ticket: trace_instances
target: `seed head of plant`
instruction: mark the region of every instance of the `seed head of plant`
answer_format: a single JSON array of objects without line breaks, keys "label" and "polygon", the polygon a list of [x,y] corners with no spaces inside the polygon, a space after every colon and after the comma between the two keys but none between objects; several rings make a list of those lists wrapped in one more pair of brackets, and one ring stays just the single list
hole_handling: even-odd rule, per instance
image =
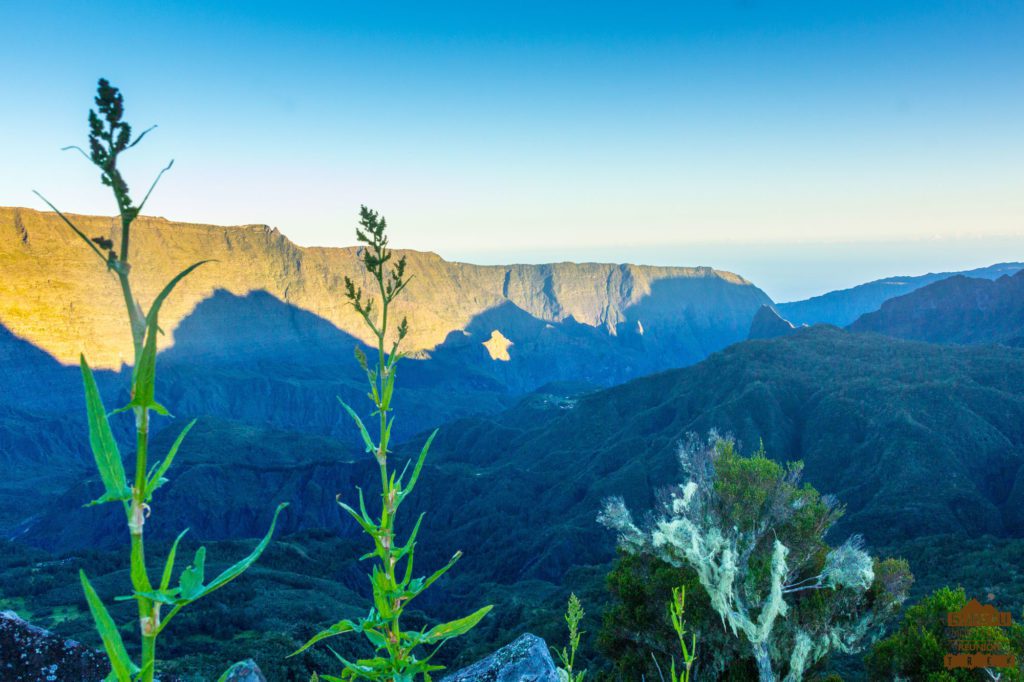
[{"label": "seed head of plant", "polygon": [[96,109],[89,112],[90,131],[89,136],[90,160],[103,171],[102,176],[103,185],[111,186],[127,207],[131,204],[128,187],[117,166],[118,155],[135,144],[131,139],[132,127],[123,121],[124,109],[124,99],[118,88],[114,87],[105,79],[100,79],[95,99]]}]

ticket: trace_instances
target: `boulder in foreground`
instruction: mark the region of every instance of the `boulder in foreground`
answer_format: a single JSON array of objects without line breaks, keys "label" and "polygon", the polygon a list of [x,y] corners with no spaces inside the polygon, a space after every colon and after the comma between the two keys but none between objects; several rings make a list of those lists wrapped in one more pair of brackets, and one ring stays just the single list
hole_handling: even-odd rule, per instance
[{"label": "boulder in foreground", "polygon": [[35,682],[42,680],[57,682],[98,682],[104,679],[110,671],[109,663],[103,655],[78,642],[65,639],[53,633],[30,624],[11,611],[2,611],[0,615],[0,679],[9,682]]},{"label": "boulder in foreground", "polygon": [[467,667],[444,677],[441,682],[559,682],[560,678],[544,640],[534,635],[527,633],[485,658]]}]

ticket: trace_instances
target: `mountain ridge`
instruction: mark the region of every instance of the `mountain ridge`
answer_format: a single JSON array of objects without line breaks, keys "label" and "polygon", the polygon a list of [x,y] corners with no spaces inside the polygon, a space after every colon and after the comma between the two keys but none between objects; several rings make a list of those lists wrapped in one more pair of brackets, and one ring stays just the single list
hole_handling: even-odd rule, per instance
[{"label": "mountain ridge", "polygon": [[848,328],[852,331],[880,333],[900,338],[939,343],[973,344],[996,343],[1024,347],[1024,269],[1012,276],[1006,275],[994,280],[967,277],[960,275],[935,282],[905,295],[886,301],[879,310],[862,315]]},{"label": "mountain ridge", "polygon": [[[415,276],[396,312],[410,317],[409,349],[427,353],[443,343],[451,332],[464,328],[473,317],[509,301],[538,319],[555,324],[569,319],[602,329],[613,336],[639,325],[658,336],[658,328],[672,327],[685,341],[678,365],[687,364],[744,337],[755,310],[771,299],[743,276],[707,267],[669,267],[602,263],[488,266],[449,261],[432,252],[395,250],[409,259],[409,269]],[[369,337],[343,299],[343,278],[347,275],[370,291],[358,261],[358,247],[301,247],[290,241],[279,229],[263,225],[229,227],[176,222],[143,216],[136,221],[133,237],[135,290],[143,301],[151,300],[163,283],[193,261],[215,259],[184,280],[162,309],[167,331],[160,348],[172,346],[176,325],[218,287],[240,296],[261,289],[283,301],[320,316],[363,342]],[[131,354],[118,290],[91,253],[54,213],[0,206],[0,257],[10,286],[0,294],[0,320],[12,333],[70,365],[82,350],[97,368],[118,369]],[[89,236],[104,235],[118,241],[114,218],[65,214]]]},{"label": "mountain ridge", "polygon": [[959,275],[976,278],[995,279],[1005,274],[1014,274],[1024,268],[1024,262],[1004,262],[969,270],[933,273],[916,276],[892,276],[860,284],[849,288],[831,291],[803,300],[774,304],[781,316],[795,325],[824,323],[842,327],[850,325],[862,315],[879,309],[885,301],[908,294],[929,284]]}]

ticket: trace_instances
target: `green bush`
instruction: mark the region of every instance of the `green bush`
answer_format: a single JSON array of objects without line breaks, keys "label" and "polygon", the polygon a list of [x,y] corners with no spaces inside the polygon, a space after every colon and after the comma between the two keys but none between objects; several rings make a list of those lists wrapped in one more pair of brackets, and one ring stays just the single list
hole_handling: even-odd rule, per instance
[{"label": "green bush", "polygon": [[686,617],[689,628],[696,634],[698,642],[693,679],[712,679],[705,671],[711,670],[717,661],[727,661],[720,679],[735,680],[756,679],[757,673],[748,647],[734,637],[727,636],[717,615],[712,611],[708,597],[694,571],[686,567],[677,567],[646,553],[631,554],[621,549],[605,581],[612,601],[604,611],[598,641],[599,651],[612,662],[612,670],[598,675],[604,681],[640,679],[660,680],[658,666],[679,654],[676,634],[665,605],[672,599],[673,589],[682,585],[686,591]]},{"label": "green bush", "polygon": [[[1021,666],[1024,662],[1024,627],[1018,622],[1009,627],[983,627],[969,628],[969,633],[958,633],[962,628],[947,628],[947,613],[962,609],[968,601],[963,588],[953,589],[942,587],[907,609],[896,632],[876,644],[865,660],[870,678],[874,680],[887,680],[899,678],[937,682],[995,679],[997,674],[1003,682],[1014,682],[1024,679]],[[984,670],[945,669],[944,655],[955,652],[954,638],[964,634],[971,641],[993,643],[1000,653],[1016,655],[1018,667],[1014,669],[994,669],[990,673]]]}]

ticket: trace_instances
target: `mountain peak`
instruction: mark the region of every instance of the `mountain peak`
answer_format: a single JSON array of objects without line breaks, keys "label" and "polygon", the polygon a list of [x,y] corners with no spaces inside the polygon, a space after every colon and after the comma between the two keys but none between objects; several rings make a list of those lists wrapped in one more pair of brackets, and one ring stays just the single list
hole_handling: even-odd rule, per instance
[{"label": "mountain peak", "polygon": [[747,339],[766,339],[779,337],[793,333],[797,328],[790,322],[782,317],[774,307],[766,304],[762,306],[754,316]]}]

